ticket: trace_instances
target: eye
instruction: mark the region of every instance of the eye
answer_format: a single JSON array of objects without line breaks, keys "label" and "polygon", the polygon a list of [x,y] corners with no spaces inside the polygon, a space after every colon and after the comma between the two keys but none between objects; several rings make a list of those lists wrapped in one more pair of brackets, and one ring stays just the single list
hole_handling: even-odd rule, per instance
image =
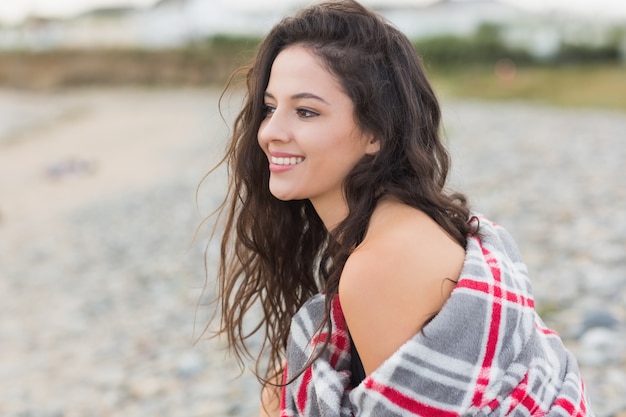
[{"label": "eye", "polygon": [[270,105],[266,104],[264,104],[263,109],[263,113],[264,117],[268,117],[272,115],[275,112],[276,108]]},{"label": "eye", "polygon": [[295,110],[298,116],[305,119],[314,117],[319,116],[319,113],[313,111],[308,109],[303,108],[299,108]]}]

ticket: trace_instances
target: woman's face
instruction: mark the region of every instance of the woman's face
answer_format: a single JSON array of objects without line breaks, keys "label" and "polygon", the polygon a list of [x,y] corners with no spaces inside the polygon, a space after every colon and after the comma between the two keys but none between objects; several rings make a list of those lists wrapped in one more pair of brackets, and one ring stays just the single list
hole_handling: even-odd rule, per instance
[{"label": "woman's face", "polygon": [[258,130],[258,143],[269,159],[270,180],[269,185],[271,193],[280,200],[294,200],[309,199],[325,222],[324,213],[346,206],[342,188],[343,180],[361,158],[378,150],[378,142],[372,140],[372,136],[361,132],[354,119],[354,105],[335,78],[323,65],[318,57],[301,46],[290,46],[279,53],[272,66],[268,86],[265,93],[266,116]]}]

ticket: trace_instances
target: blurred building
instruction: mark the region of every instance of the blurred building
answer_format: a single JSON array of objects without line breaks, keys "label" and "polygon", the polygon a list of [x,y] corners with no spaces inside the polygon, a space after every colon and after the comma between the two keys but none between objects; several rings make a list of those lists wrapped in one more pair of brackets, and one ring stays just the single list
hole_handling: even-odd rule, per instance
[{"label": "blurred building", "polygon": [[[227,0],[161,0],[148,9],[120,8],[97,9],[69,19],[28,18],[21,26],[0,28],[0,49],[44,50],[58,48],[165,48],[176,47],[217,34],[240,35],[263,35],[278,20],[294,8],[304,4],[305,0],[290,2],[290,6],[270,8],[258,7],[252,9],[238,7]],[[588,44],[594,46],[606,41],[607,37],[616,35],[607,21],[593,20],[565,14],[547,13],[532,13],[496,0],[440,0],[427,6],[389,6],[387,2],[380,2],[374,7],[410,37],[414,39],[448,34],[468,37],[486,22],[502,28],[501,34],[505,43],[527,50],[536,57],[551,56],[563,42]],[[620,37],[625,38],[626,31],[622,31]]]},{"label": "blurred building", "polygon": [[548,15],[530,12],[496,0],[467,0],[462,2],[450,0],[441,0],[428,6],[408,8],[399,8],[379,7],[382,13],[412,39],[446,35],[463,36],[472,36],[482,25],[489,24],[502,28],[502,33],[505,43],[528,51],[534,56],[547,56],[557,51],[562,41],[562,32],[559,24]]},{"label": "blurred building", "polygon": [[63,19],[57,18],[28,17],[22,24],[12,27],[5,27],[0,29],[0,49],[22,49],[36,51],[65,48],[118,48],[133,47],[137,45],[137,27],[133,20],[137,11],[132,8],[103,8],[90,11],[72,18]]},{"label": "blurred building", "polygon": [[138,9],[127,7],[99,8],[71,18],[63,19],[54,19],[35,17],[29,17],[20,25],[9,27],[0,27],[0,49],[8,50],[13,49],[40,50],[64,48],[166,48],[179,46],[217,34],[260,35],[267,32],[271,26],[283,16],[290,12],[289,8],[259,9],[250,10],[234,7],[225,0],[160,0],[152,8]]},{"label": "blurred building", "polygon": [[446,34],[461,36],[468,36],[475,32],[480,26],[486,23],[505,26],[510,26],[521,20],[528,18],[529,13],[523,11],[506,3],[495,0],[471,0],[461,1],[441,0],[430,5],[419,7],[387,7],[383,5],[376,7],[386,18],[392,22],[408,36],[415,39]]},{"label": "blurred building", "polygon": [[137,43],[143,47],[154,48],[171,47],[178,46],[217,34],[236,35],[260,35],[267,32],[276,21],[290,10],[281,9],[249,10],[234,7],[226,1],[204,0],[161,0],[153,7],[140,13],[136,13],[132,18],[137,29]]},{"label": "blurred building", "polygon": [[137,32],[137,27],[133,20],[136,11],[132,8],[126,7],[116,7],[112,8],[102,8],[93,10],[83,14],[73,19],[66,21],[61,25],[63,29],[63,36],[57,39],[61,43],[60,47],[71,48],[108,48],[131,47],[136,46]]}]

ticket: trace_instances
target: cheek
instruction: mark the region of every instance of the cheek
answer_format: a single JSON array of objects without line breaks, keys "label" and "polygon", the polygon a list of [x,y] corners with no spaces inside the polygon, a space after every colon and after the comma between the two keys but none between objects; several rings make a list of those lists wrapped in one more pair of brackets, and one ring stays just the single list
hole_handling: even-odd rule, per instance
[{"label": "cheek", "polygon": [[329,175],[345,177],[352,170],[365,154],[361,147],[353,146],[352,138],[345,138],[341,141],[335,141],[328,143],[320,153],[323,157],[321,159],[322,168],[319,169],[321,173],[327,172]]}]

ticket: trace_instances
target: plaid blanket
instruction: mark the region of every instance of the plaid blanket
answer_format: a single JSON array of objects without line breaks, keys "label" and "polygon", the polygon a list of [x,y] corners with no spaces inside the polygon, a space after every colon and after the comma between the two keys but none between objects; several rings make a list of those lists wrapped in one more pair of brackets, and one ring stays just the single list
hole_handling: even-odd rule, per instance
[{"label": "plaid blanket", "polygon": [[593,416],[585,397],[583,383],[574,357],[563,345],[558,335],[546,327],[535,311],[526,267],[514,242],[503,228],[481,217],[479,236],[469,236],[464,265],[460,278],[451,296],[437,316],[356,387],[350,387],[350,341],[338,296],[332,300],[332,333],[316,332],[324,314],[325,295],[320,294],[309,300],[293,318],[287,353],[286,381],[303,368],[312,353],[329,337],[331,341],[324,353],[293,382],[283,387],[281,398],[281,416],[333,417],[364,416],[386,417],[401,416]]}]

